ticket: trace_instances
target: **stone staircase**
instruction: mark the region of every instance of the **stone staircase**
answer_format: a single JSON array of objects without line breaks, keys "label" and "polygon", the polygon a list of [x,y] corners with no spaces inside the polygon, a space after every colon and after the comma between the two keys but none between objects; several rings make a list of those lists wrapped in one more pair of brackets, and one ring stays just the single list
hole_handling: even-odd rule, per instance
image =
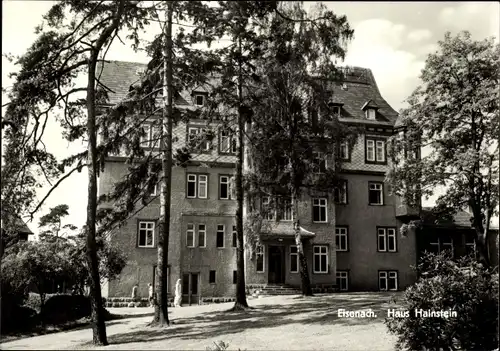
[{"label": "stone staircase", "polygon": [[[135,300],[130,297],[110,297],[105,299],[105,306],[108,307],[149,307],[149,302],[148,298],[139,298]],[[169,297],[168,301],[169,301],[168,307],[173,307],[173,297]]]},{"label": "stone staircase", "polygon": [[255,297],[260,296],[286,295],[294,295],[301,294],[301,290],[298,288],[290,286],[283,284],[267,284],[263,285],[247,285],[247,295]]}]

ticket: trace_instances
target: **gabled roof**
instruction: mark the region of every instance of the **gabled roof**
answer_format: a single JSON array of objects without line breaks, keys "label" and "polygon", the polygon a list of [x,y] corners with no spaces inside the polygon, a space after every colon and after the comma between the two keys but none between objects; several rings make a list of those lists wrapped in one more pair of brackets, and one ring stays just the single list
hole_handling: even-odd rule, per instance
[{"label": "gabled roof", "polygon": [[374,101],[370,99],[361,107],[361,110],[365,111],[366,109],[371,108],[378,109],[379,107]]},{"label": "gabled roof", "polygon": [[[19,216],[15,215],[14,217],[15,221],[12,226],[17,230],[19,234],[25,234],[32,235],[34,234],[29,228],[26,224]],[[3,222],[7,220],[9,215],[6,211],[2,211],[1,214],[2,226],[2,230],[3,228]]]},{"label": "gabled roof", "polygon": [[[440,218],[432,212],[433,208],[431,207],[422,207],[422,216],[424,220],[424,224],[430,225],[434,225],[446,227],[450,227],[471,228],[471,221],[472,215],[466,211],[457,211],[453,216],[452,221],[448,219]],[[490,229],[494,230],[499,229],[495,226],[490,226]]]},{"label": "gabled roof", "polygon": [[[342,104],[343,114],[341,119],[347,122],[352,121],[367,122],[364,113],[361,109],[368,101],[378,108],[377,122],[382,122],[388,125],[394,125],[399,114],[391,107],[381,95],[372,73],[370,69],[356,67],[352,67],[343,82],[331,82],[329,88],[332,92],[331,102]],[[140,63],[119,61],[106,61],[101,72],[101,63],[97,68],[97,74],[101,74],[100,81],[112,91],[108,92],[109,102],[112,106],[125,98],[131,85],[136,84],[140,81],[140,71],[145,69],[148,65]],[[188,105],[192,104],[191,92],[185,92],[179,93],[174,102],[179,105]],[[210,85],[214,83],[215,77],[199,88],[203,90],[210,90]]]}]

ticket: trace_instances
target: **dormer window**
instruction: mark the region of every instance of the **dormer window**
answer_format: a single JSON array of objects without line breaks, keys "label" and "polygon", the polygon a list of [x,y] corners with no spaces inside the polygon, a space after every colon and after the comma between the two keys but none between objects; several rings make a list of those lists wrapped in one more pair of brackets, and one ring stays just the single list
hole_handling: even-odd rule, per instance
[{"label": "dormer window", "polygon": [[196,106],[204,106],[205,104],[205,96],[201,94],[198,94],[194,95],[194,101]]},{"label": "dormer window", "polygon": [[376,120],[377,111],[379,107],[378,106],[373,100],[369,100],[362,106],[362,110],[366,113],[365,114],[366,119],[371,120]]},{"label": "dormer window", "polygon": [[330,101],[328,104],[328,105],[331,110],[333,115],[337,117],[341,117],[341,112],[343,104],[342,103]]},{"label": "dormer window", "polygon": [[366,118],[370,120],[375,120],[376,118],[376,110],[372,108],[368,108],[365,112],[366,114]]}]

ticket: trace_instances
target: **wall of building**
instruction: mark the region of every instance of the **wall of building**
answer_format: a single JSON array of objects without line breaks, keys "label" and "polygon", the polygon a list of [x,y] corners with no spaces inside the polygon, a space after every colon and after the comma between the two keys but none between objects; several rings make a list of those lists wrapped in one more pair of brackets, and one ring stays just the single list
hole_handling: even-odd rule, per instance
[{"label": "wall of building", "polygon": [[[368,181],[375,181],[384,182],[384,176],[378,175],[356,174],[345,174],[341,177],[348,180],[348,203],[344,205],[336,205],[337,226],[346,226],[348,230],[348,252],[337,252],[337,270],[349,270],[349,289],[363,291],[378,290],[378,270],[398,270],[398,288],[403,288],[413,282],[416,276],[409,266],[416,264],[415,235],[402,238],[399,232],[401,224],[395,217],[395,198],[389,195],[388,187],[384,183],[384,206],[369,205],[368,196]],[[377,227],[396,227],[396,242],[397,252],[377,252]]]}]

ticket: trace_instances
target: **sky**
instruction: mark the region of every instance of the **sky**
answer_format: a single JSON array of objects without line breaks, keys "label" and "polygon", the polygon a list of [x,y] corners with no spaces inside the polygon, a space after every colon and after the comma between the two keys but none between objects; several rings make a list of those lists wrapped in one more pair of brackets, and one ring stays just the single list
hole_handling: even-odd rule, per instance
[{"label": "sky", "polygon": [[[350,44],[344,64],[369,68],[372,70],[382,95],[394,109],[398,110],[405,106],[404,101],[419,84],[419,75],[428,55],[436,51],[438,41],[443,39],[445,32],[450,31],[453,35],[464,29],[471,32],[473,39],[481,40],[493,36],[498,38],[500,29],[500,4],[495,2],[340,2],[322,2],[337,14],[346,16],[354,31],[354,38]],[[42,20],[42,15],[50,9],[53,1],[35,1],[3,0],[2,5],[2,54],[22,55],[35,39],[34,29]],[[66,222],[80,226],[84,224],[86,217],[87,172],[83,171],[70,178],[57,189],[42,208],[41,214],[46,213],[50,207],[65,203],[69,206],[70,215]],[[56,124],[49,125],[46,141],[48,150],[61,159],[83,148],[78,144],[70,145],[62,139],[60,130]],[[142,52],[138,53],[117,41],[110,49],[106,58],[112,60],[121,60],[147,63],[148,59]],[[13,83],[6,75],[16,70],[15,66],[2,57],[2,87],[9,87]],[[38,233],[37,225],[39,216],[27,224],[33,232]],[[146,33],[146,38],[158,33],[158,28],[150,28]],[[44,187],[38,193],[41,199],[50,188]],[[425,206],[433,204],[434,198],[424,201]],[[310,6],[312,1],[305,5]]]}]

